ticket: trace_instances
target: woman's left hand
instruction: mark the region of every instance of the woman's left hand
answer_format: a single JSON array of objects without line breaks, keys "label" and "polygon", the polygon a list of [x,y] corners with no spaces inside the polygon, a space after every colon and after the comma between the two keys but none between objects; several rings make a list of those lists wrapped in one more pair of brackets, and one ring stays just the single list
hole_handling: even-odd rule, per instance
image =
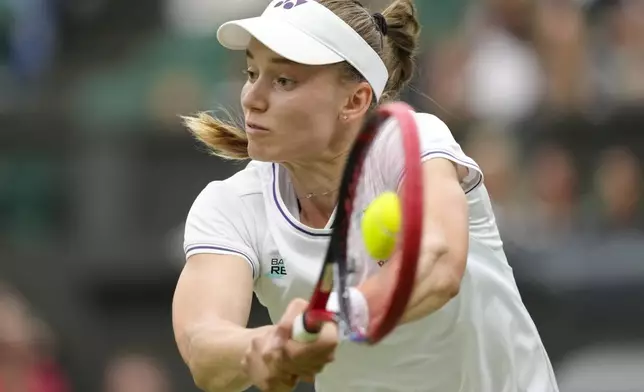
[{"label": "woman's left hand", "polygon": [[297,316],[303,313],[308,306],[308,302],[302,299],[295,299],[290,303],[278,324],[274,333],[276,334],[275,338],[278,343],[277,349],[282,350],[285,366],[288,371],[306,381],[312,382],[316,374],[320,373],[326,365],[334,360],[334,353],[339,341],[338,330],[337,326],[333,323],[325,323],[316,341],[305,343],[301,343],[291,339],[293,328],[293,324]]}]

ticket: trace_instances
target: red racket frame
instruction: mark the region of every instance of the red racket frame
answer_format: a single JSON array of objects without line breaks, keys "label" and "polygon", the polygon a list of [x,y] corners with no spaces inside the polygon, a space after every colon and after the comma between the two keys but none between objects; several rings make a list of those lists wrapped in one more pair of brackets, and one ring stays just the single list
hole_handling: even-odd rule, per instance
[{"label": "red racket frame", "polygon": [[337,315],[326,310],[328,298],[333,289],[334,279],[334,268],[337,263],[341,274],[346,260],[346,245],[349,222],[352,213],[354,194],[360,177],[367,152],[384,122],[392,117],[397,121],[404,151],[404,178],[399,191],[402,213],[402,229],[399,250],[388,263],[394,263],[387,269],[392,275],[383,281],[385,286],[377,303],[369,303],[369,324],[365,338],[367,344],[374,344],[378,342],[393,330],[402,316],[412,293],[420,252],[423,218],[423,181],[418,128],[410,106],[400,101],[380,106],[370,118],[360,132],[349,156],[340,188],[338,209],[333,227],[333,233],[321,273],[303,320],[306,331],[314,333],[319,331],[323,323],[337,320]]}]

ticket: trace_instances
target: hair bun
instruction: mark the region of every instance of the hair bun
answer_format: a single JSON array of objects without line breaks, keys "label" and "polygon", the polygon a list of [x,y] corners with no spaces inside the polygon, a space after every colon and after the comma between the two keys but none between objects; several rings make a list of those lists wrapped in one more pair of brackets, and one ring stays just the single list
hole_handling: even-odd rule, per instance
[{"label": "hair bun", "polygon": [[374,13],[372,16],[375,22],[378,29],[383,35],[387,35],[388,29],[388,25],[386,20],[384,16],[380,13]]}]

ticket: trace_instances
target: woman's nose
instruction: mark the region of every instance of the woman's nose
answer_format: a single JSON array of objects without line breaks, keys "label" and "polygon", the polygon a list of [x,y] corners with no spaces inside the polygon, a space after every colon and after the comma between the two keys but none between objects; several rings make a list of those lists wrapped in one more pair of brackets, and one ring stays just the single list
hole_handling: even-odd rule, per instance
[{"label": "woman's nose", "polygon": [[257,111],[262,112],[266,110],[268,106],[268,92],[266,87],[263,82],[258,79],[253,83],[247,82],[242,91],[241,103],[244,108],[251,111]]}]

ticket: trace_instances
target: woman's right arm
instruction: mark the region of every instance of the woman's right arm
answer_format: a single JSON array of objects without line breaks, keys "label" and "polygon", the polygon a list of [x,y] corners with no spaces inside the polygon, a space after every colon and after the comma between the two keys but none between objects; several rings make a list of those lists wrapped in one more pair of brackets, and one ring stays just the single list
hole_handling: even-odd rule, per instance
[{"label": "woman's right arm", "polygon": [[176,340],[180,353],[190,370],[197,386],[207,392],[241,391],[249,387],[251,383],[241,367],[242,359],[253,338],[268,333],[270,326],[251,329],[245,327],[250,313],[253,290],[253,277],[251,268],[247,261],[238,256],[213,254],[195,254],[188,259],[179,279],[173,299],[173,326]]}]

